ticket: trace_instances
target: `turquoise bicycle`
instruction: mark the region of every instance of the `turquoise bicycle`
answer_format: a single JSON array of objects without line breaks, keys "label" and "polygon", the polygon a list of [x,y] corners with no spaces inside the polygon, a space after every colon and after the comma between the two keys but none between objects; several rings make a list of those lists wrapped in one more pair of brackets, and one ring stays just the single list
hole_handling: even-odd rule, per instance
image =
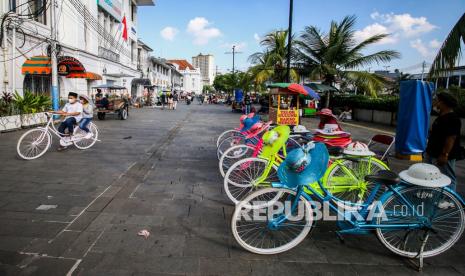
[{"label": "turquoise bicycle", "polygon": [[[236,206],[231,223],[234,238],[245,249],[256,254],[277,254],[291,249],[299,244],[307,235],[320,217],[326,218],[328,214],[318,212],[322,204],[327,204],[333,215],[336,214],[337,222],[339,228],[338,235],[349,234],[364,234],[375,231],[380,242],[394,253],[407,258],[418,259],[422,262],[423,258],[435,256],[451,248],[460,238],[464,230],[464,201],[458,194],[446,187],[450,183],[450,179],[440,173],[436,167],[426,164],[416,164],[401,173],[400,177],[392,171],[381,171],[376,175],[366,176],[366,180],[375,184],[369,195],[363,203],[353,203],[354,208],[341,209],[335,196],[320,182],[318,189],[306,184],[316,182],[322,177],[328,161],[328,154],[324,145],[317,143],[290,152],[277,171],[281,183],[273,183],[272,187],[258,190],[247,197]],[[383,190],[381,197],[376,201],[376,193]]]}]

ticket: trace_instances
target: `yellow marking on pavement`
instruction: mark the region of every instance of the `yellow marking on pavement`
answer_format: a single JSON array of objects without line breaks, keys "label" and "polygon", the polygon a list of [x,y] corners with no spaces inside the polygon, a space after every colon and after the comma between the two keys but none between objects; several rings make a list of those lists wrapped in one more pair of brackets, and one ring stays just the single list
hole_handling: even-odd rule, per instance
[{"label": "yellow marking on pavement", "polygon": [[380,133],[384,133],[392,135],[395,135],[395,132],[389,131],[384,130],[375,128],[368,127],[345,122],[339,122],[343,125],[347,125],[350,126],[364,129],[374,131]]}]

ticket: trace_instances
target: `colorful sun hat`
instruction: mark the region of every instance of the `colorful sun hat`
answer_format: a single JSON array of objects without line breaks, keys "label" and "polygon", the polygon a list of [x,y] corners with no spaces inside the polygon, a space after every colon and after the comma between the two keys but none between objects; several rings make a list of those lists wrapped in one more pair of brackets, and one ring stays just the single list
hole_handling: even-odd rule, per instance
[{"label": "colorful sun hat", "polygon": [[372,156],[377,155],[369,149],[367,145],[361,142],[356,141],[351,143],[344,149],[343,153],[347,155],[358,156]]},{"label": "colorful sun hat", "polygon": [[310,131],[308,130],[307,130],[305,126],[301,125],[297,125],[293,127],[293,132],[296,133],[306,133]]},{"label": "colorful sun hat", "polygon": [[324,129],[315,129],[315,133],[319,133],[325,135],[333,135],[346,134],[347,132],[339,130],[339,125],[335,124],[325,124],[323,128]]},{"label": "colorful sun hat", "polygon": [[309,143],[301,148],[299,148],[292,150],[278,169],[278,175],[280,182],[290,188],[294,188],[300,185],[304,185],[312,183],[320,179],[326,171],[329,159],[329,155],[326,146],[321,143]]},{"label": "colorful sun hat", "polygon": [[409,169],[402,171],[399,175],[402,180],[408,183],[420,186],[429,187],[443,187],[448,185],[451,183],[451,179],[447,176],[441,173],[439,169],[435,166],[430,164],[422,163],[418,163],[409,167]]},{"label": "colorful sun hat", "polygon": [[255,116],[251,118],[245,118],[243,121],[243,125],[241,129],[239,130],[242,132],[248,131],[254,124],[260,121],[260,117],[259,116]]},{"label": "colorful sun hat", "polygon": [[262,132],[268,129],[269,127],[272,123],[272,121],[265,123],[261,121],[260,121],[256,123],[247,131],[246,139],[249,139],[256,136]]},{"label": "colorful sun hat", "polygon": [[331,109],[327,108],[324,108],[322,109],[318,112],[315,114],[320,115],[332,117],[336,119],[338,118],[333,114],[333,113]]},{"label": "colorful sun hat", "polygon": [[289,137],[290,133],[290,127],[286,125],[279,125],[273,129],[264,133],[262,138],[263,142],[263,147],[261,152],[260,157],[265,158],[271,157],[277,153],[278,153],[280,149],[284,146]]}]

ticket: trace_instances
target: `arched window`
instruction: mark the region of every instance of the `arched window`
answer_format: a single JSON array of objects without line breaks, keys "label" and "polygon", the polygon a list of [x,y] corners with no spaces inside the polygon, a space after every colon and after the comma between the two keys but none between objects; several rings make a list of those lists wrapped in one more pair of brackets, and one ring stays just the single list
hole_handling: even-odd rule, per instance
[{"label": "arched window", "polygon": [[23,86],[23,90],[32,92],[33,94],[51,96],[51,76],[49,75],[42,75],[28,74],[24,76]]}]

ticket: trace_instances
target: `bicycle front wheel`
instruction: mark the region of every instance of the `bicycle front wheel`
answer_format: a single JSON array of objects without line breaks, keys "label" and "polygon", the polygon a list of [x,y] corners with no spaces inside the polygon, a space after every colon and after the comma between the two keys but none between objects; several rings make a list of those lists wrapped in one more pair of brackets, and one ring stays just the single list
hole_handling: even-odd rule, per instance
[{"label": "bicycle front wheel", "polygon": [[246,143],[246,140],[244,136],[232,136],[223,140],[220,144],[217,149],[217,154],[218,160],[221,158],[225,151],[234,146],[247,144]]},{"label": "bicycle front wheel", "polygon": [[242,136],[241,132],[237,130],[233,129],[229,129],[231,130],[227,130],[220,134],[218,138],[217,139],[216,144],[217,148],[218,148],[222,141],[227,138],[237,136]]},{"label": "bicycle front wheel", "polygon": [[[375,158],[362,158],[355,160],[339,160],[333,163],[329,168],[323,179],[324,187],[330,191],[337,199],[337,203],[345,207],[349,208],[350,205],[364,202],[368,197],[376,184],[365,181],[365,176],[375,174],[379,171],[388,169],[388,167],[381,161]],[[375,198],[379,197],[378,194]]]},{"label": "bicycle front wheel", "polygon": [[[253,193],[239,203],[236,207],[231,220],[231,226],[234,237],[241,247],[253,253],[260,254],[278,254],[289,250],[298,245],[307,236],[314,224],[312,208],[310,203],[302,196],[296,200],[296,192],[292,190],[272,188],[266,188]],[[291,210],[292,203],[299,199],[296,210]]]},{"label": "bicycle front wheel", "polygon": [[35,128],[37,129],[32,129],[23,134],[18,141],[17,146],[17,152],[20,157],[26,160],[32,160],[38,158],[44,154],[49,148],[51,144],[51,136],[46,129],[40,128]]},{"label": "bicycle front wheel", "polygon": [[236,204],[244,198],[255,189],[266,187],[270,187],[272,182],[279,182],[279,179],[277,175],[277,167],[274,165],[270,165],[268,160],[257,158],[246,158],[234,163],[228,170],[224,178],[224,189],[229,199]]},{"label": "bicycle front wheel", "polygon": [[[399,191],[399,195],[394,193],[385,200],[382,204],[384,211],[385,217],[380,216],[376,219],[376,223],[382,226],[376,230],[377,236],[381,243],[394,253],[404,257],[417,258],[423,245],[423,257],[431,257],[439,254],[451,248],[460,238],[464,230],[464,211],[461,203],[457,197],[448,191],[443,189],[417,186],[403,189]],[[424,226],[417,227],[402,228],[401,224],[419,224]],[[400,227],[395,228],[396,224]]]},{"label": "bicycle front wheel", "polygon": [[227,170],[236,162],[242,159],[253,157],[255,150],[255,148],[251,146],[247,145],[240,145],[232,147],[225,151],[221,158],[220,157],[219,166],[220,172],[223,178],[225,175]]}]

